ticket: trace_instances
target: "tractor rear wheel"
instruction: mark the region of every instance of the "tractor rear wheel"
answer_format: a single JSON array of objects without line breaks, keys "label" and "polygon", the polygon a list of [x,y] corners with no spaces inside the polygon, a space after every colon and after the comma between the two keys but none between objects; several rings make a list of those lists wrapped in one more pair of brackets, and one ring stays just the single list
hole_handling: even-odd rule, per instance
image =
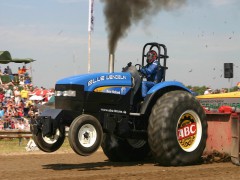
[{"label": "tractor rear wheel", "polygon": [[101,145],[102,139],[103,134],[101,125],[97,119],[93,116],[89,115],[81,115],[74,119],[74,120],[71,124],[69,130],[69,136],[68,134],[69,143],[71,147],[74,151],[75,152],[80,155],[85,156],[89,155],[95,152],[99,147]]},{"label": "tractor rear wheel", "polygon": [[189,93],[184,91],[176,90],[178,91],[172,91],[165,94],[157,100],[156,104],[153,107],[149,120],[148,133],[148,137],[149,145],[157,162],[163,165],[170,165],[174,166],[187,165],[199,163],[203,152],[206,145],[207,133],[207,125],[206,116],[204,111],[198,100]]},{"label": "tractor rear wheel", "polygon": [[144,159],[149,155],[150,149],[148,144],[146,140],[127,139],[121,138],[109,133],[105,133],[103,137],[102,147],[103,151],[110,161],[117,162],[124,162],[139,161]]}]

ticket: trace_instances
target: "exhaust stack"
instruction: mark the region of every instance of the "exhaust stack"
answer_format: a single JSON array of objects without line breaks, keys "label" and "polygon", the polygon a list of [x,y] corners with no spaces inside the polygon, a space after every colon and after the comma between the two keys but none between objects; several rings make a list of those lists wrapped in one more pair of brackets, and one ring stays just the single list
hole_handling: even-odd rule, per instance
[{"label": "exhaust stack", "polygon": [[109,64],[108,71],[109,73],[113,73],[114,71],[114,54],[110,54],[109,57]]}]

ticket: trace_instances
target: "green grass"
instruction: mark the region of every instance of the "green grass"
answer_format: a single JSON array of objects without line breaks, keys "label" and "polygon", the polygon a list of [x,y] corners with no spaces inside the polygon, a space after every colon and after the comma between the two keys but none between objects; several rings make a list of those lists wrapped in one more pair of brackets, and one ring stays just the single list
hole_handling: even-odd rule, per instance
[{"label": "green grass", "polygon": [[[4,139],[0,139],[0,155],[3,154],[15,154],[19,153],[19,154],[27,152],[25,148],[26,147],[29,140],[29,139],[22,138],[19,142],[19,139],[17,138],[6,138]],[[67,138],[66,138],[63,145],[61,147],[58,151],[62,152],[71,151],[71,147],[70,146]],[[39,151],[41,152],[40,149]]]}]

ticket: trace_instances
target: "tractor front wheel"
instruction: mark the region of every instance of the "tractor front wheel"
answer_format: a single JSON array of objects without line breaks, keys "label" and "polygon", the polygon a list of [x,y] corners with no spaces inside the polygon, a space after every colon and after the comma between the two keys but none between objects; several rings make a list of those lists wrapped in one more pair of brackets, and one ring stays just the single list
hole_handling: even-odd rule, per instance
[{"label": "tractor front wheel", "polygon": [[39,149],[45,152],[49,152],[47,153],[53,152],[59,149],[62,145],[65,139],[65,126],[61,126],[61,127],[57,129],[55,134],[51,136],[46,136],[44,137],[41,130],[40,129],[36,136],[34,133],[32,136],[32,137],[35,143]]},{"label": "tractor front wheel", "polygon": [[80,115],[72,122],[69,129],[69,133],[68,137],[69,139],[69,143],[71,147],[76,153],[80,155],[85,156],[89,155],[95,152],[99,147],[101,145],[102,139],[103,134],[101,125],[97,119],[93,116],[89,115]]}]

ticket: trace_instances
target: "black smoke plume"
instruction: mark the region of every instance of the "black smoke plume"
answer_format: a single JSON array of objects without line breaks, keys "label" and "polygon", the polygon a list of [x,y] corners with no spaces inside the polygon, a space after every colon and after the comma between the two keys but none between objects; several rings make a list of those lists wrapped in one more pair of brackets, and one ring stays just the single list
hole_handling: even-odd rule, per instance
[{"label": "black smoke plume", "polygon": [[162,10],[172,10],[177,8],[186,3],[187,0],[100,0],[105,4],[104,9],[104,11],[107,25],[108,37],[108,43],[110,54],[114,54],[115,51],[117,46],[118,40],[126,36],[128,31],[132,24],[136,24],[141,20],[147,17],[148,16],[155,15]]}]

